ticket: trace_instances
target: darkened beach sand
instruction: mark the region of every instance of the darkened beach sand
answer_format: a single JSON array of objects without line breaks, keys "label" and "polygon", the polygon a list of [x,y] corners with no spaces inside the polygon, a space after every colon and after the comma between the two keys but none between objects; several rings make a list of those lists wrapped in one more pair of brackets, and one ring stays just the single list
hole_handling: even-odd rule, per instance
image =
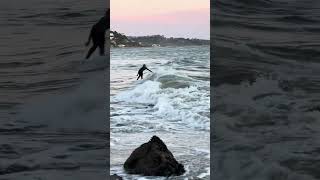
[{"label": "darkened beach sand", "polygon": [[212,49],[213,61],[211,74],[212,82],[213,100],[211,104],[214,122],[212,124],[212,141],[211,150],[213,166],[212,175],[214,179],[234,180],[279,179],[303,179],[314,180],[320,178],[319,169],[320,126],[319,117],[320,90],[319,86],[320,78],[320,66],[319,62],[320,48],[319,29],[320,31],[319,1],[311,0],[292,1],[280,0],[262,0],[252,1],[232,0],[212,1],[211,21]]}]

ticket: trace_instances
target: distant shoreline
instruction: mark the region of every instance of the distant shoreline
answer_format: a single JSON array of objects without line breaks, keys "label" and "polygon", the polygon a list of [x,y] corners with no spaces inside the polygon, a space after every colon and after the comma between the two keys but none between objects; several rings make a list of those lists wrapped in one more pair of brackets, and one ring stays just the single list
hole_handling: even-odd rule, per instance
[{"label": "distant shoreline", "polygon": [[193,38],[192,39],[188,38],[176,38],[172,37],[168,38],[162,35],[140,36],[127,36],[123,34],[116,31],[110,31],[110,37],[111,47],[113,48],[117,48],[148,47],[164,47],[185,46],[193,46],[206,45],[210,45],[210,40],[199,39]]},{"label": "distant shoreline", "polygon": [[127,49],[132,48],[163,48],[178,47],[188,47],[203,46],[210,46],[209,44],[207,45],[175,45],[161,46],[157,47],[147,46],[143,46],[137,47],[133,46],[119,47],[113,47],[111,46],[110,48],[114,49],[129,48]]}]

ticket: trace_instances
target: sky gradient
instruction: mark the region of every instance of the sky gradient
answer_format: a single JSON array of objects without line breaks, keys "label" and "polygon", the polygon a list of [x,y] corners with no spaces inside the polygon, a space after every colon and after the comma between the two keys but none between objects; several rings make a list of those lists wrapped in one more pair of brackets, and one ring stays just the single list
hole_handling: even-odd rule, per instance
[{"label": "sky gradient", "polygon": [[210,39],[210,0],[133,0],[111,0],[111,29],[132,36],[154,35],[157,34],[164,35],[167,37],[178,37],[193,38]]}]

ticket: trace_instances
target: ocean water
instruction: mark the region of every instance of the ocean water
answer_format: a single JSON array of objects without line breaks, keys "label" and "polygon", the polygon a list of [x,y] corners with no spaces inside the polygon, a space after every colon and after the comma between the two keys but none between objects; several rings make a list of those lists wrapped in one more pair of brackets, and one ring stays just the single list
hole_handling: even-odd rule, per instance
[{"label": "ocean water", "polygon": [[320,2],[315,0],[257,0],[253,1],[239,0],[212,1],[211,19],[213,46],[213,84],[212,84],[214,104],[212,104],[213,109],[214,125],[212,129],[212,156],[214,161],[212,175],[213,179],[234,180],[270,180],[274,179],[289,180],[315,180],[320,178],[319,171],[320,124],[319,117],[320,89],[319,85],[320,79],[320,65],[319,61],[320,49],[320,40],[319,36],[320,24]]},{"label": "ocean water", "polygon": [[44,179],[48,180],[65,179],[105,179],[107,172],[106,161],[107,138],[107,101],[106,88],[107,82],[105,76],[109,57],[94,57],[88,61],[83,62],[87,49],[84,45],[87,39],[91,26],[103,16],[106,5],[106,1],[69,0],[65,1],[47,0],[34,0],[26,1],[12,0],[0,2],[0,133],[0,179],[24,180],[33,179]]},{"label": "ocean water", "polygon": [[[179,177],[172,177],[169,179],[210,179],[210,114],[209,110],[210,100],[210,55],[209,46],[188,46],[186,47],[133,48],[115,48],[111,49],[110,80],[111,95],[110,100],[110,130],[111,164],[110,166],[111,174],[115,173],[127,179],[166,179],[158,177],[146,177],[134,176],[126,174],[122,167],[125,161],[130,155],[133,150],[142,144],[150,140],[153,135],[157,135],[162,139],[178,161],[182,163],[185,167],[187,172],[183,175]],[[144,63],[153,73],[146,71],[144,73],[144,79],[137,81],[137,72]]]}]

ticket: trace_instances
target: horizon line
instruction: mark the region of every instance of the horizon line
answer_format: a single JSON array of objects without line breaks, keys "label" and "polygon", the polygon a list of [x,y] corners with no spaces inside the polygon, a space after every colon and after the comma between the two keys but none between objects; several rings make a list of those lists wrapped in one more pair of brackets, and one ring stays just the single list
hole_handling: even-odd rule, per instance
[{"label": "horizon line", "polygon": [[166,38],[177,38],[190,39],[205,40],[211,41],[209,40],[211,40],[210,36],[207,40],[207,38],[203,38],[189,37],[173,36],[170,37],[165,35],[159,34],[154,34],[138,35],[139,36],[135,35],[131,35],[124,33],[114,30],[111,30],[110,28],[110,32],[113,31],[124,35],[128,37],[137,37],[152,36],[162,36]]}]

